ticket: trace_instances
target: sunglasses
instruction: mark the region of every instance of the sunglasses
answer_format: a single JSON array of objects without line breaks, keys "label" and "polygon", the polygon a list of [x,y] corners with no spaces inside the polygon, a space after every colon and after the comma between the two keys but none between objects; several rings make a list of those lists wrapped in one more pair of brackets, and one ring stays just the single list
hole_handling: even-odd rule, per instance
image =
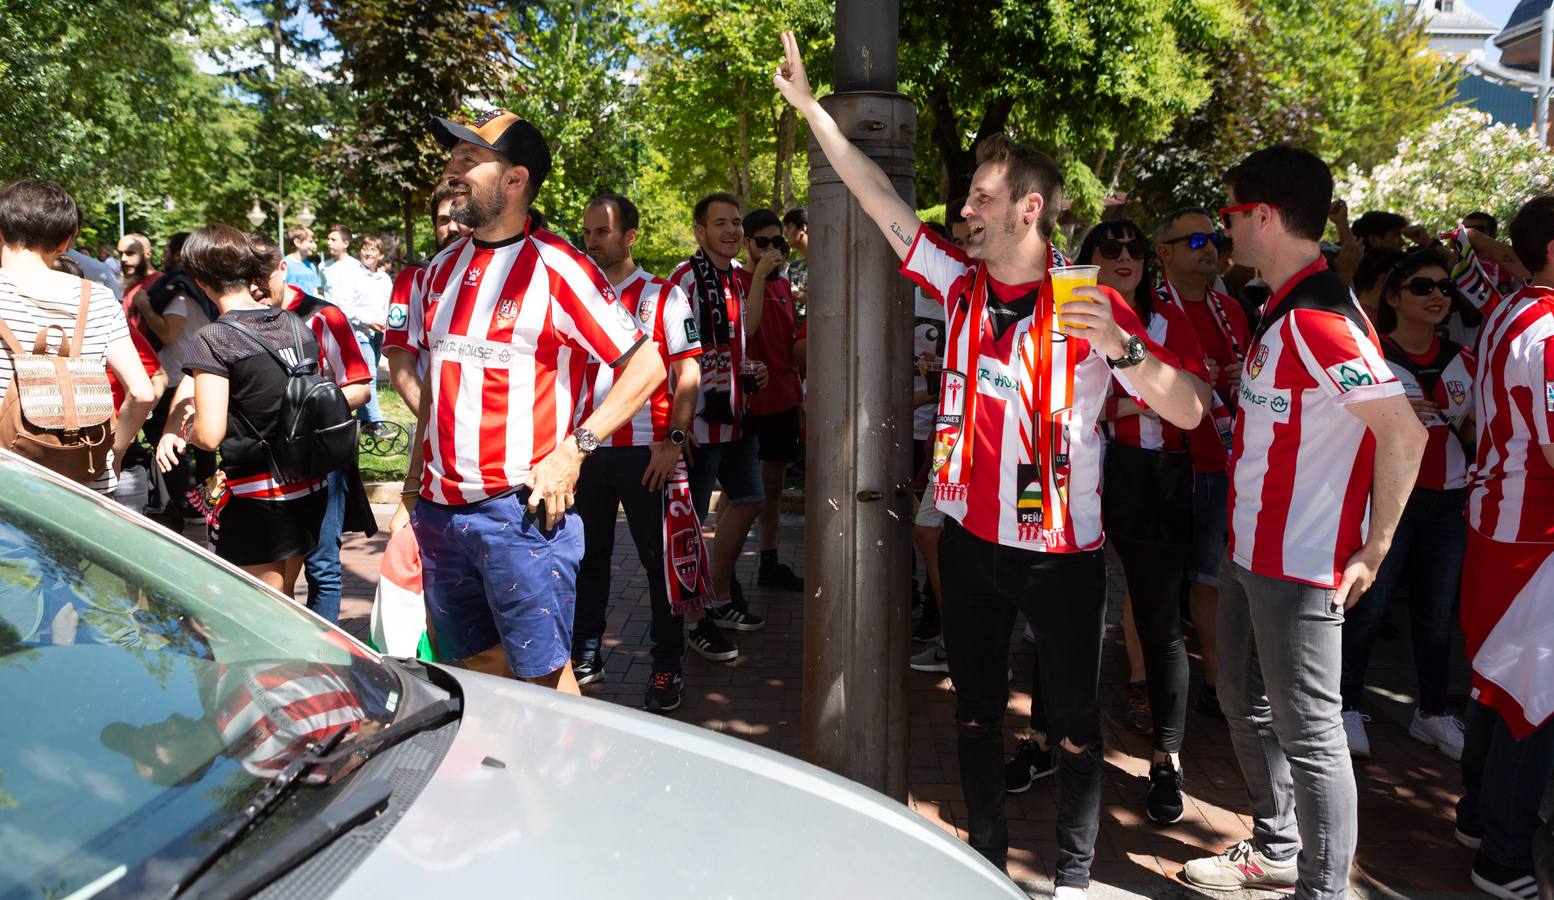
[{"label": "sunglasses", "polygon": [[766,236],[754,237],[750,239],[758,249],[764,250],[770,247],[774,246],[780,251],[785,251],[789,249],[789,245],[782,235],[768,237]]},{"label": "sunglasses", "polygon": [[1221,208],[1218,212],[1224,226],[1229,229],[1230,223],[1230,217],[1235,214],[1251,212],[1260,206],[1266,206],[1271,210],[1280,210],[1279,205],[1263,202],[1252,202],[1234,205],[1229,207]]},{"label": "sunglasses", "polygon": [[1430,295],[1434,290],[1439,290],[1442,295],[1450,298],[1456,290],[1456,283],[1450,278],[1435,280],[1423,277],[1417,277],[1408,281],[1405,285],[1406,289],[1415,296],[1424,297]]},{"label": "sunglasses", "polygon": [[1196,232],[1162,241],[1168,244],[1186,241],[1191,250],[1200,250],[1212,242],[1216,249],[1221,249],[1228,243],[1228,239],[1220,233],[1208,233]]},{"label": "sunglasses", "polygon": [[1141,238],[1124,241],[1113,238],[1107,238],[1099,240],[1096,247],[1098,254],[1107,260],[1115,260],[1119,258],[1125,248],[1132,259],[1143,260],[1147,250],[1147,243]]}]

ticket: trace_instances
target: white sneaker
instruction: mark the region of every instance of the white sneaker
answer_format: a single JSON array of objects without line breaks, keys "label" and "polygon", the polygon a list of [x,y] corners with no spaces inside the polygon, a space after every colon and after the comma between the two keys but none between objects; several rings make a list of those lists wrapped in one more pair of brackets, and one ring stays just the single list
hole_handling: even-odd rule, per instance
[{"label": "white sneaker", "polygon": [[1024,627],[1022,636],[1024,641],[1032,646],[1036,646],[1036,636],[1033,628],[1028,622]]},{"label": "white sneaker", "polygon": [[1368,737],[1363,723],[1371,719],[1357,710],[1347,710],[1342,713],[1343,726],[1351,756],[1359,758],[1368,758],[1371,754],[1371,749]]},{"label": "white sneaker", "polygon": [[1083,900],[1087,895],[1086,889],[1073,886],[1065,886],[1057,886],[1052,894],[1053,900]]},{"label": "white sneaker", "polygon": [[939,638],[931,641],[919,652],[911,658],[910,665],[913,670],[921,672],[938,673],[945,673],[949,672],[943,640]]},{"label": "white sneaker", "polygon": [[1255,849],[1250,841],[1243,841],[1234,845],[1218,856],[1191,860],[1184,865],[1182,875],[1191,885],[1210,890],[1238,890],[1245,887],[1289,888],[1295,886],[1297,879],[1297,856],[1281,862],[1271,860]]},{"label": "white sneaker", "polygon": [[1425,716],[1416,707],[1408,731],[1409,735],[1424,744],[1435,747],[1450,760],[1460,761],[1464,743],[1463,724],[1454,716],[1449,713],[1435,716]]}]

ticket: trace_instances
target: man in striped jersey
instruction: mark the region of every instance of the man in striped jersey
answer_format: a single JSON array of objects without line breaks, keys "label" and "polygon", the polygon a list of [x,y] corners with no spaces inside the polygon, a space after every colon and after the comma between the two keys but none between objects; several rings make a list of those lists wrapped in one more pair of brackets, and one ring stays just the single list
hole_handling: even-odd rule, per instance
[{"label": "man in striped jersey", "polygon": [[[584,241],[589,256],[602,268],[622,304],[633,313],[671,374],[668,381],[654,390],[652,397],[583,464],[578,484],[577,509],[584,525],[585,549],[579,572],[573,642],[573,665],[579,686],[604,678],[601,643],[606,623],[617,510],[624,505],[628,527],[648,578],[652,673],[644,693],[643,708],[665,713],[679,706],[682,682],[681,661],[685,647],[682,617],[672,615],[664,577],[663,491],[683,455],[698,394],[700,339],[686,296],[678,287],[641,269],[631,256],[640,223],[639,209],[625,196],[609,194],[595,198],[584,212]],[[588,364],[592,390],[579,409],[579,420],[586,419],[614,386],[613,369],[594,363]]]},{"label": "man in striped jersey", "polygon": [[1165,420],[1185,429],[1196,426],[1207,407],[1207,384],[1182,369],[1173,354],[1143,337],[1144,327],[1119,295],[1108,289],[1079,287],[1057,316],[1049,268],[1066,264],[1050,244],[1061,200],[1061,175],[1051,158],[999,135],[982,140],[970,193],[963,209],[969,228],[964,252],[928,229],[895,192],[887,175],[847,139],[810,90],[794,37],[784,33],[785,59],[773,83],[806,119],[826,158],[902,260],[902,271],[947,311],[945,367],[935,428],[933,485],[936,504],[947,516],[940,544],[943,630],[950,675],[956,687],[957,746],[971,845],[996,865],[1005,866],[1008,851],[1002,723],[1008,698],[1007,651],[1017,610],[1033,624],[1038,644],[1039,676],[1049,729],[1035,739],[1058,752],[1057,898],[1083,897],[1090,880],[1103,780],[1097,687],[1106,594],[1100,511],[1101,439],[1096,425],[1113,378]]},{"label": "man in striped jersey", "polygon": [[[443,177],[455,190],[454,213],[473,228],[471,237],[453,242],[434,259],[407,302],[409,345],[428,358],[415,451],[407,471],[406,494],[419,498],[410,518],[423,559],[426,602],[440,655],[495,674],[506,674],[576,693],[570,662],[575,586],[583,548],[582,525],[572,508],[581,461],[642,406],[666,375],[659,354],[635,352],[646,340],[596,264],[565,240],[534,225],[529,210],[552,161],[546,140],[533,125],[500,108],[482,116],[470,127],[434,118],[429,130],[451,155]],[[615,385],[582,423],[573,428],[575,410],[587,392],[586,367],[591,360],[615,368]]]},{"label": "man in striped jersey", "polygon": [[1378,336],[1347,286],[1326,265],[1318,243],[1327,221],[1333,182],[1328,165],[1308,152],[1282,145],[1255,151],[1226,174],[1231,206],[1219,211],[1239,263],[1257,268],[1273,290],[1246,354],[1230,460],[1230,544],[1219,572],[1219,698],[1250,796],[1254,833],[1219,856],[1190,861],[1183,871],[1188,882],[1212,889],[1295,885],[1301,897],[1345,897],[1357,836],[1357,796],[1341,714],[1342,612],[1367,590],[1388,550],[1423,454],[1427,435],[1380,351]]},{"label": "man in striped jersey", "polygon": [[1470,475],[1467,551],[1462,580],[1461,623],[1474,676],[1462,758],[1465,791],[1457,811],[1457,839],[1478,849],[1471,873],[1474,884],[1495,897],[1530,899],[1538,895],[1533,870],[1533,835],[1541,826],[1540,803],[1554,768],[1554,656],[1554,196],[1544,195],[1526,203],[1509,225],[1512,249],[1531,277],[1528,285],[1495,305],[1483,324],[1477,348],[1480,378],[1474,386],[1478,442],[1476,466]]}]

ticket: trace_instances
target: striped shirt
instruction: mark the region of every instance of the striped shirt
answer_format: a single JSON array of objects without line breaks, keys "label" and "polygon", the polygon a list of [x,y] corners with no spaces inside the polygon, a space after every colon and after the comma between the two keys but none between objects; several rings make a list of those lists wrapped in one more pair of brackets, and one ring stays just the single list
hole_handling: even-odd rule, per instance
[{"label": "striped shirt", "polygon": [[261,777],[274,777],[312,742],[328,737],[343,726],[354,735],[368,719],[368,713],[343,674],[327,666],[299,660],[222,666],[217,677],[213,721],[226,748],[224,754],[238,760],[249,773]]},{"label": "striped shirt", "polygon": [[1473,408],[1473,392],[1477,367],[1474,357],[1460,345],[1450,345],[1453,349],[1449,356],[1443,355],[1441,341],[1436,341],[1423,355],[1412,354],[1385,336],[1381,343],[1389,366],[1410,398],[1430,400],[1440,411],[1425,423],[1428,437],[1426,448],[1415,482],[1415,489],[1441,490],[1458,489],[1467,486],[1467,462],[1465,450],[1456,430],[1465,422]]},{"label": "striped shirt", "polygon": [[[666,280],[651,275],[639,267],[621,283],[612,287],[621,303],[633,313],[656,347],[667,369],[672,362],[701,355],[699,335],[686,295],[678,287]],[[603,441],[603,445],[615,447],[648,446],[667,437],[670,425],[671,402],[670,379],[666,379],[629,421]],[[592,390],[579,407],[577,422],[582,423],[604,400],[614,383],[614,369],[591,361],[587,368]]]},{"label": "striped shirt", "polygon": [[591,359],[615,367],[644,339],[631,313],[619,303],[601,270],[583,253],[547,230],[534,228],[496,244],[463,237],[440,252],[412,292],[408,307],[407,343],[429,358],[427,380],[429,415],[423,453],[422,497],[437,503],[465,505],[502,494],[525,483],[532,466],[552,452],[570,432],[575,411],[587,391],[586,365]]},{"label": "striped shirt", "polygon": [[[745,311],[746,279],[739,278],[737,266],[718,273],[723,296],[712,298],[702,296],[691,259],[678,266],[669,280],[681,289],[689,299],[703,351],[700,357],[700,393],[693,421],[693,434],[698,443],[717,443],[734,441],[740,437],[746,401],[736,376],[746,356]],[[729,324],[729,344],[716,345],[716,335],[700,333],[701,323],[707,320],[702,307],[709,303],[719,304]],[[715,395],[719,393],[727,400],[731,422],[709,422],[707,418],[709,394]],[[722,413],[720,401],[716,412]]]},{"label": "striped shirt", "polygon": [[1498,305],[1483,324],[1476,355],[1480,362],[1479,378],[1475,386],[1478,443],[1476,463],[1469,482],[1468,525],[1495,542],[1554,543],[1554,471],[1540,448],[1554,443],[1554,287],[1527,287]]},{"label": "striped shirt", "polygon": [[[1273,318],[1251,348],[1242,378],[1230,465],[1230,553],[1235,562],[1261,575],[1329,588],[1336,586],[1343,566],[1364,543],[1369,513],[1375,441],[1363,421],[1345,410],[1344,405],[1403,394],[1380,350],[1378,338],[1353,297],[1320,258],[1295,275],[1268,300],[1268,316],[1296,289],[1324,304],[1323,308],[1293,308]],[[1352,308],[1355,319],[1339,311]]]},{"label": "striped shirt", "polygon": [[[4,270],[0,270],[0,315],[25,352],[31,353],[37,332],[50,326],[59,326],[67,337],[73,335],[80,303],[81,280],[61,276],[47,281],[48,291],[42,295],[27,295]],[[128,344],[131,340],[125,315],[120,303],[106,287],[92,283],[80,357],[96,360],[106,368],[106,354],[110,345],[120,341]],[[9,392],[14,372],[10,351],[0,348],[0,399]],[[117,487],[111,451],[103,474],[88,486],[101,493],[110,493]],[[47,341],[49,352],[56,352],[60,345],[59,331],[51,331]]]},{"label": "striped shirt", "polygon": [[320,353],[320,374],[329,378],[341,387],[371,382],[373,374],[362,353],[350,322],[342,310],[332,304],[313,298],[307,298],[296,286],[288,285],[284,309],[302,314],[299,310],[305,310],[304,321],[318,341]]},{"label": "striped shirt", "polygon": [[[1146,409],[1139,413],[1111,418],[1106,424],[1110,439],[1148,450],[1185,451],[1189,445],[1184,431]],[[1146,336],[1156,344],[1164,347],[1183,360],[1202,360],[1204,356],[1194,331],[1185,314],[1168,302],[1153,305],[1150,322],[1145,329]],[[1115,412],[1119,400],[1128,394],[1119,383],[1114,383],[1107,407],[1108,412]]]}]

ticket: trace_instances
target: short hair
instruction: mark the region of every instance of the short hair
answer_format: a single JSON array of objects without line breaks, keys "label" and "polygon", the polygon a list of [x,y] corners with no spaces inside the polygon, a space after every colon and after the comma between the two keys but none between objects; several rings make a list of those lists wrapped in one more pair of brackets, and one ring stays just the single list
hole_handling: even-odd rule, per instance
[{"label": "short hair", "polygon": [[79,278],[84,277],[84,273],[78,262],[67,254],[61,254],[54,262],[52,267],[53,269]]},{"label": "short hair", "polygon": [[1468,214],[1461,219],[1464,224],[1471,220],[1481,220],[1487,223],[1487,227],[1483,230],[1489,237],[1497,237],[1499,225],[1497,218],[1493,215],[1484,211],[1475,211]]},{"label": "short hair", "polygon": [[429,205],[429,215],[435,223],[440,206],[445,202],[453,198],[456,194],[455,187],[446,181],[439,181],[432,192]]},{"label": "short hair", "polygon": [[1549,262],[1548,244],[1554,240],[1554,195],[1545,194],[1531,199],[1520,208],[1510,222],[1508,228],[1512,248],[1520,262],[1532,273],[1540,272]]},{"label": "short hair", "polygon": [[950,201],[946,205],[946,226],[951,227],[955,224],[964,222],[966,217],[961,213],[968,199],[964,194]]},{"label": "short hair", "polygon": [[928,221],[923,224],[930,230],[940,237],[947,241],[951,240],[951,235],[947,227],[940,223],[932,221]]},{"label": "short hair", "polygon": [[0,187],[0,238],[6,243],[29,250],[44,252],[55,250],[75,237],[81,227],[82,215],[73,197],[57,184],[40,179],[22,178]]},{"label": "short hair", "polygon": [[807,208],[804,206],[797,206],[787,211],[782,218],[782,224],[785,226],[790,226],[802,228],[807,228],[808,223],[807,216]]},{"label": "short hair", "polygon": [[288,252],[296,252],[298,242],[302,239],[312,237],[312,229],[298,225],[294,225],[287,229],[286,233]]},{"label": "short hair", "polygon": [[1016,201],[1031,193],[1037,193],[1043,197],[1043,207],[1038,220],[1038,232],[1045,239],[1051,237],[1059,217],[1063,183],[1061,171],[1053,159],[1032,147],[1014,142],[1005,134],[1000,131],[979,142],[976,151],[977,166],[999,163],[1006,164],[1005,178],[1010,190],[1010,199]]},{"label": "short hair", "polygon": [[1379,280],[1401,262],[1406,254],[1401,250],[1390,247],[1375,247],[1366,250],[1357,264],[1353,278],[1353,287],[1357,293],[1373,289]]},{"label": "short hair", "polygon": [[[261,232],[251,232],[247,234],[256,257],[259,261],[258,270],[252,282],[261,284],[267,281],[281,262],[282,254],[279,247],[273,238]],[[273,298],[278,304],[281,298]]]},{"label": "short hair", "polygon": [[341,234],[348,245],[353,241],[353,235],[350,229],[346,226],[342,224],[337,223],[330,226],[325,235],[337,232]]},{"label": "short hair", "polygon": [[1285,144],[1278,144],[1255,151],[1227,171],[1224,181],[1234,193],[1238,203],[1264,203],[1278,207],[1277,211],[1286,230],[1304,239],[1319,241],[1327,225],[1333,189],[1332,172],[1325,162],[1310,152]]},{"label": "short hair", "polygon": [[1350,229],[1356,238],[1360,238],[1381,236],[1393,231],[1400,231],[1409,225],[1407,217],[1391,212],[1374,210],[1363,214],[1351,224]]},{"label": "short hair", "polygon": [[709,209],[715,203],[726,203],[734,206],[736,210],[740,210],[741,206],[739,199],[730,192],[714,192],[701,198],[696,204],[693,211],[693,219],[695,224],[705,226]]},{"label": "short hair", "polygon": [[[1376,326],[1379,332],[1385,334],[1394,330],[1398,323],[1395,309],[1386,300],[1387,296],[1402,290],[1404,283],[1425,267],[1438,266],[1450,275],[1451,265],[1438,250],[1432,247],[1419,249],[1405,253],[1398,251],[1398,261],[1388,270],[1383,286],[1383,297],[1378,306]],[[1454,307],[1462,306],[1461,299],[1455,286],[1446,296]]]},{"label": "short hair", "polygon": [[749,212],[743,219],[743,227],[747,236],[757,231],[772,227],[781,228],[782,223],[776,213],[766,208],[758,208]]},{"label": "short hair", "polygon": [[618,219],[622,232],[639,229],[640,225],[640,212],[633,202],[623,195],[616,193],[604,193],[595,196],[589,203],[588,207],[600,205],[613,205],[616,210]]},{"label": "short hair", "polygon": [[1172,210],[1164,215],[1157,221],[1153,234],[1153,241],[1157,244],[1163,242],[1176,223],[1183,218],[1190,215],[1201,215],[1209,219],[1212,229],[1217,225],[1215,215],[1205,208],[1200,206],[1184,206]]},{"label": "short hair", "polygon": [[164,250],[164,267],[168,269],[182,268],[182,252],[185,245],[190,236],[190,232],[176,232],[169,237]]},{"label": "short hair", "polygon": [[273,269],[274,248],[261,245],[253,236],[227,225],[217,223],[205,225],[191,234],[184,246],[182,255],[184,268],[194,279],[218,292],[234,290],[268,278]]},{"label": "short hair", "polygon": [[139,233],[126,233],[120,240],[130,240],[138,245],[143,256],[147,257],[148,261],[151,254],[151,243],[148,237]]},{"label": "short hair", "polygon": [[376,247],[380,252],[384,252],[385,243],[383,238],[377,235],[373,235],[369,234],[362,237],[359,244],[359,248],[363,250],[370,245]]}]

